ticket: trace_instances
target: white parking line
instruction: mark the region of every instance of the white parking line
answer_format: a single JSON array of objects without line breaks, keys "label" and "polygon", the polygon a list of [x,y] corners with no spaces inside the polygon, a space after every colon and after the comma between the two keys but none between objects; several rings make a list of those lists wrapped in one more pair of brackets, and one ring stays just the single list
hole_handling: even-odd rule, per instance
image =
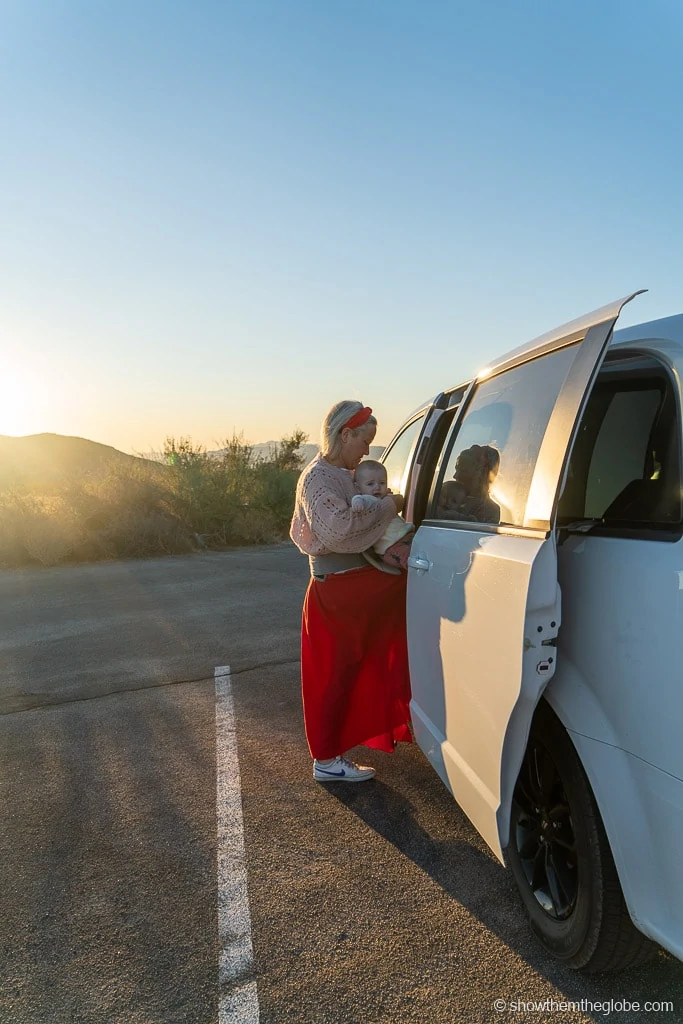
[{"label": "white parking line", "polygon": [[229,666],[218,666],[214,671],[216,697],[218,907],[219,955],[219,985],[218,1024],[259,1024],[259,1007],[256,981],[252,980],[254,967],[246,868],[240,776],[237,748],[235,719]]}]

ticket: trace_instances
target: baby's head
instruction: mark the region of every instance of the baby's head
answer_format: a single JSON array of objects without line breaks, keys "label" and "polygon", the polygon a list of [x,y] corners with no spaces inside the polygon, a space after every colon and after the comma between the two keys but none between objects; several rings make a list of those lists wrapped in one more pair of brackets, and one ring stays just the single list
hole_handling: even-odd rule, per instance
[{"label": "baby's head", "polygon": [[361,494],[369,494],[379,498],[383,497],[388,493],[386,469],[382,464],[374,460],[366,460],[359,463],[355,470],[354,477],[357,490]]}]

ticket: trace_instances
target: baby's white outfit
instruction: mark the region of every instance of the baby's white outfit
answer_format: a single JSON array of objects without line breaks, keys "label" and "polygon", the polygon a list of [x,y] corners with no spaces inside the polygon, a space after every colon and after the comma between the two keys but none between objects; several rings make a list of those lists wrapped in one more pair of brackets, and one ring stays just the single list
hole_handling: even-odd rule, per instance
[{"label": "baby's white outfit", "polygon": [[[385,553],[387,549],[408,534],[414,530],[413,524],[407,522],[397,515],[389,524],[385,532],[372,547],[374,551],[381,555]],[[367,494],[355,494],[352,499],[351,505],[353,509],[361,509],[370,508],[383,499]]]}]

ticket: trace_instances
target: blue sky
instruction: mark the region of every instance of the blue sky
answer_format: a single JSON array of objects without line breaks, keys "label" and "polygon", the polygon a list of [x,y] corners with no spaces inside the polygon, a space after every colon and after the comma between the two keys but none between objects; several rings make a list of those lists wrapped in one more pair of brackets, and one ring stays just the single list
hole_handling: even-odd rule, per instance
[{"label": "blue sky", "polygon": [[0,0],[0,214],[0,434],[49,431],[84,436],[133,452],[159,449],[166,435],[189,435],[210,448],[235,430],[256,443],[302,428],[316,441],[321,418],[337,399],[354,396],[373,406],[381,423],[376,441],[386,443],[405,415],[427,395],[467,378],[494,356],[566,320],[642,286],[651,290],[626,308],[624,325],[682,311],[683,9],[677,0],[583,2],[300,0],[177,3],[172,0]]}]

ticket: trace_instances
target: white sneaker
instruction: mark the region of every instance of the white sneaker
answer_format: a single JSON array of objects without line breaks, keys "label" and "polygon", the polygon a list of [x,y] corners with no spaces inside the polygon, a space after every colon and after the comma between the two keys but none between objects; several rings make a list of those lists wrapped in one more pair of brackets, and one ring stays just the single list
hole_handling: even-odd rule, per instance
[{"label": "white sneaker", "polygon": [[323,782],[360,782],[368,780],[374,777],[376,773],[373,767],[361,766],[342,756],[338,756],[330,762],[321,764],[319,760],[314,760],[313,775],[315,780]]}]

